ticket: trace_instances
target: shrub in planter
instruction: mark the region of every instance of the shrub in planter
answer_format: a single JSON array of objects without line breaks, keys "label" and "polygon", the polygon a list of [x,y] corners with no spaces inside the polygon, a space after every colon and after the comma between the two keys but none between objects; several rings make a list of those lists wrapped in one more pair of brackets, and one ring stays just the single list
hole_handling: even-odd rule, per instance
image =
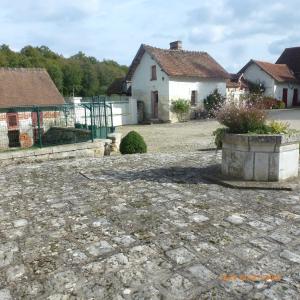
[{"label": "shrub in planter", "polygon": [[210,116],[215,116],[215,111],[219,109],[225,102],[226,99],[219,93],[217,89],[215,89],[214,92],[207,96],[204,100],[204,107]]},{"label": "shrub in planter", "polygon": [[120,146],[120,152],[123,154],[127,154],[146,153],[147,151],[147,146],[142,136],[138,133],[134,131],[130,131],[121,141]]},{"label": "shrub in planter", "polygon": [[298,144],[300,135],[294,133],[289,127],[288,123],[273,121],[269,123],[266,122],[266,111],[257,106],[244,102],[238,103],[240,104],[229,103],[225,105],[217,111],[216,116],[221,124],[227,126],[227,130],[222,137],[223,129],[219,129],[215,134],[217,138],[218,147],[222,142],[222,172],[223,176],[229,176],[249,181],[279,181],[298,176],[299,147]]},{"label": "shrub in planter", "polygon": [[228,132],[233,133],[247,133],[252,132],[263,133],[266,129],[266,112],[254,104],[250,104],[246,102],[241,102],[236,104],[234,103],[226,103],[218,110],[215,113],[217,119],[220,123],[228,128]]},{"label": "shrub in planter", "polygon": [[172,105],[171,110],[175,113],[177,117],[179,122],[181,122],[185,121],[186,117],[186,116],[190,110],[190,104],[187,100],[181,99],[177,99],[179,100],[172,101]]}]

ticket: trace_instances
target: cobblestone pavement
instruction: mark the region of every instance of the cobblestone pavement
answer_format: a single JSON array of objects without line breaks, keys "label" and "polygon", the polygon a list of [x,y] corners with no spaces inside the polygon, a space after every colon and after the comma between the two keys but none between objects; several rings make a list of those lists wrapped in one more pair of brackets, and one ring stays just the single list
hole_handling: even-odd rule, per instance
[{"label": "cobblestone pavement", "polygon": [[[155,154],[109,157],[98,159],[60,161],[4,167],[0,170],[0,300],[17,299],[190,299],[300,299],[300,203],[299,192],[274,191],[234,190],[205,182],[201,178],[202,170],[209,164],[219,163],[220,158],[213,152],[193,152],[180,154]],[[269,281],[259,280],[258,275],[268,276],[279,281]],[[233,281],[224,280],[223,275],[236,275]]]}]

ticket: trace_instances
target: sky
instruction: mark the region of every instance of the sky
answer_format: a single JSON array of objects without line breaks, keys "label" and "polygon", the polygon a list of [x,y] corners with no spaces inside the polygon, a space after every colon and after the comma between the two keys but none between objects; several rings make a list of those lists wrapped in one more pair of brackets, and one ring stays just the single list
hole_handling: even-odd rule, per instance
[{"label": "sky", "polygon": [[44,45],[56,52],[68,57],[81,51],[100,60],[105,59],[112,59],[122,64],[129,65],[134,57],[141,43],[163,48],[168,48],[171,41],[182,40],[184,50],[205,51],[212,55],[228,72],[237,72],[251,59],[255,59],[275,62],[285,47],[300,46],[300,17],[299,0],[157,0],[0,0],[0,44],[7,44],[14,50],[18,50],[27,45],[39,46]]}]

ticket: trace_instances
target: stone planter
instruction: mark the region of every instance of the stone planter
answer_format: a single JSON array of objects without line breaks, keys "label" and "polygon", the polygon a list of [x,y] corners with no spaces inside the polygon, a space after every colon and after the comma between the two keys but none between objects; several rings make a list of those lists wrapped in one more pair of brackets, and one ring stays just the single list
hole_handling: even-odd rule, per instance
[{"label": "stone planter", "polygon": [[286,135],[261,135],[239,134],[226,134],[223,140],[222,155],[222,174],[224,175],[249,181],[279,181],[298,176],[299,156],[299,145],[300,135],[294,135],[290,136]]}]

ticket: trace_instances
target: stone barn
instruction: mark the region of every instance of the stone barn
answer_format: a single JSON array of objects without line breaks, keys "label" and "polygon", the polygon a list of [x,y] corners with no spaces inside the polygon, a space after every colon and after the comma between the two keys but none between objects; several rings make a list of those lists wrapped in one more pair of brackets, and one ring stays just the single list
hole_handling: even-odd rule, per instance
[{"label": "stone barn", "polygon": [[[38,135],[38,125],[45,132],[51,127],[60,113],[60,112],[49,108],[56,106],[60,106],[64,104],[64,99],[58,90],[45,69],[29,68],[0,68],[0,149],[19,147],[31,147],[37,141]],[[39,107],[38,111],[34,108]],[[38,119],[38,112],[40,116]]]}]

